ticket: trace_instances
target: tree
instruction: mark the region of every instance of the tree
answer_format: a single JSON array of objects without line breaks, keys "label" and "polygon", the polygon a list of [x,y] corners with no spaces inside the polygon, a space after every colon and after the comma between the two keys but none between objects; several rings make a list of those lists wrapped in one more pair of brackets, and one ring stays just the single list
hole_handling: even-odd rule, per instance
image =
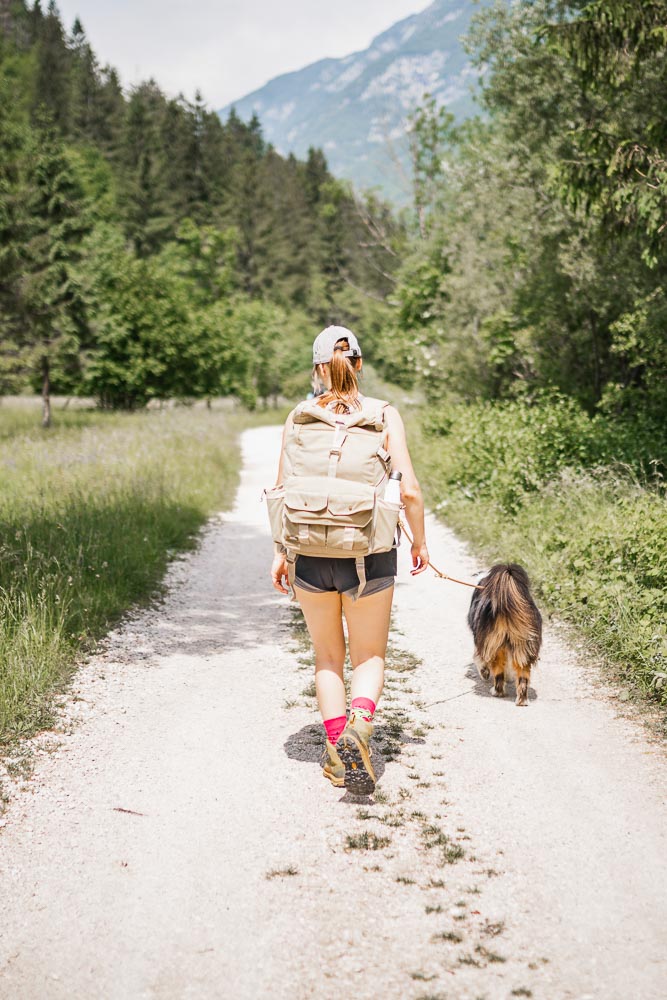
[{"label": "tree", "polygon": [[45,119],[39,130],[34,133],[35,147],[31,152],[30,190],[27,202],[26,239],[20,287],[20,311],[23,323],[23,339],[30,352],[32,369],[39,373],[43,403],[42,426],[49,427],[51,419],[50,405],[51,373],[55,361],[63,372],[76,372],[80,352],[87,339],[86,313],[76,275],[81,241],[89,226],[82,191],[66,157],[65,151],[51,123]]}]

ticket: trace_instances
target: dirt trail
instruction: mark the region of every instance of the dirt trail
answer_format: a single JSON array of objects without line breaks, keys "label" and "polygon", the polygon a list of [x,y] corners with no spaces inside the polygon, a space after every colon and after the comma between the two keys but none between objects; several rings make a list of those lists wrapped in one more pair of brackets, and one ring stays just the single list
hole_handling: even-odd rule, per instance
[{"label": "dirt trail", "polygon": [[[376,731],[376,757],[386,756],[378,794],[364,802],[333,789],[318,773],[321,738],[312,695],[312,669],[294,610],[271,590],[267,572],[271,549],[259,489],[271,481],[280,432],[270,428],[244,435],[245,471],[234,512],[211,522],[199,551],[173,566],[165,604],[129,618],[78,676],[61,735],[35,740],[36,772],[12,798],[0,838],[0,997],[30,1000],[223,998],[230,1000],[329,998],[502,998],[661,1000],[667,995],[667,812],[664,758],[587,678],[571,653],[550,633],[527,710],[492,698],[470,667],[470,639],[464,623],[469,591],[426,574],[415,581],[407,576],[407,552],[402,552],[389,680]],[[461,578],[479,568],[451,534],[431,520],[429,542],[436,563]]]}]

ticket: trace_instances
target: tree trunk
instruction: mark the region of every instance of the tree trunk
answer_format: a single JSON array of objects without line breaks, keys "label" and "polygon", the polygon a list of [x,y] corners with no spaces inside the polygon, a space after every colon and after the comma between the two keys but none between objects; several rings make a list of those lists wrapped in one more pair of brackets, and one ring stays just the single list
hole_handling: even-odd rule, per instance
[{"label": "tree trunk", "polygon": [[51,425],[50,379],[49,357],[45,354],[42,358],[42,428],[49,428]]}]

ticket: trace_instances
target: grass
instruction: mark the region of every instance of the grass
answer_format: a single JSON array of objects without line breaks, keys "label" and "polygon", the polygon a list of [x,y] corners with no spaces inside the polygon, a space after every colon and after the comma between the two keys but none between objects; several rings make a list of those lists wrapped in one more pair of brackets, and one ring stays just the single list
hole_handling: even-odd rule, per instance
[{"label": "grass", "polygon": [[358,850],[380,850],[390,845],[391,841],[390,837],[378,835],[372,832],[365,831],[359,834],[349,834],[346,836],[345,851]]},{"label": "grass", "polygon": [[461,943],[463,939],[461,935],[454,931],[442,931],[432,936],[432,941],[446,941],[452,943]]},{"label": "grass", "polygon": [[1,406],[0,417],[0,742],[6,743],[49,724],[52,694],[67,681],[81,652],[88,651],[128,607],[156,595],[170,557],[195,545],[199,530],[211,512],[229,507],[234,496],[240,469],[237,435],[247,418],[201,409],[173,409],[126,415],[81,410],[55,411],[53,429],[41,431],[33,408]]},{"label": "grass", "polygon": [[283,878],[295,876],[299,874],[299,870],[293,866],[289,866],[283,869],[275,869],[266,873],[265,877],[267,880],[271,880],[275,878]]}]

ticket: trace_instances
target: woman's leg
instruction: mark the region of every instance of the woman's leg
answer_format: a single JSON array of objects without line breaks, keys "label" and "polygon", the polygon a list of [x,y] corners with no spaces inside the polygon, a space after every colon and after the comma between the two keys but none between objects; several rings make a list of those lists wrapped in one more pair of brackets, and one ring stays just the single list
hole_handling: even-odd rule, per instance
[{"label": "woman's leg", "polygon": [[296,585],[295,592],[304,615],[315,653],[315,685],[318,704],[323,720],[346,716],[346,700],[343,671],[345,657],[345,643],[341,613],[341,596],[337,593],[313,593]]},{"label": "woman's leg", "polygon": [[348,627],[350,657],[353,668],[351,687],[351,699],[366,698],[377,704],[383,688],[385,659],[394,587],[393,586],[355,601],[345,595],[341,599]]}]

